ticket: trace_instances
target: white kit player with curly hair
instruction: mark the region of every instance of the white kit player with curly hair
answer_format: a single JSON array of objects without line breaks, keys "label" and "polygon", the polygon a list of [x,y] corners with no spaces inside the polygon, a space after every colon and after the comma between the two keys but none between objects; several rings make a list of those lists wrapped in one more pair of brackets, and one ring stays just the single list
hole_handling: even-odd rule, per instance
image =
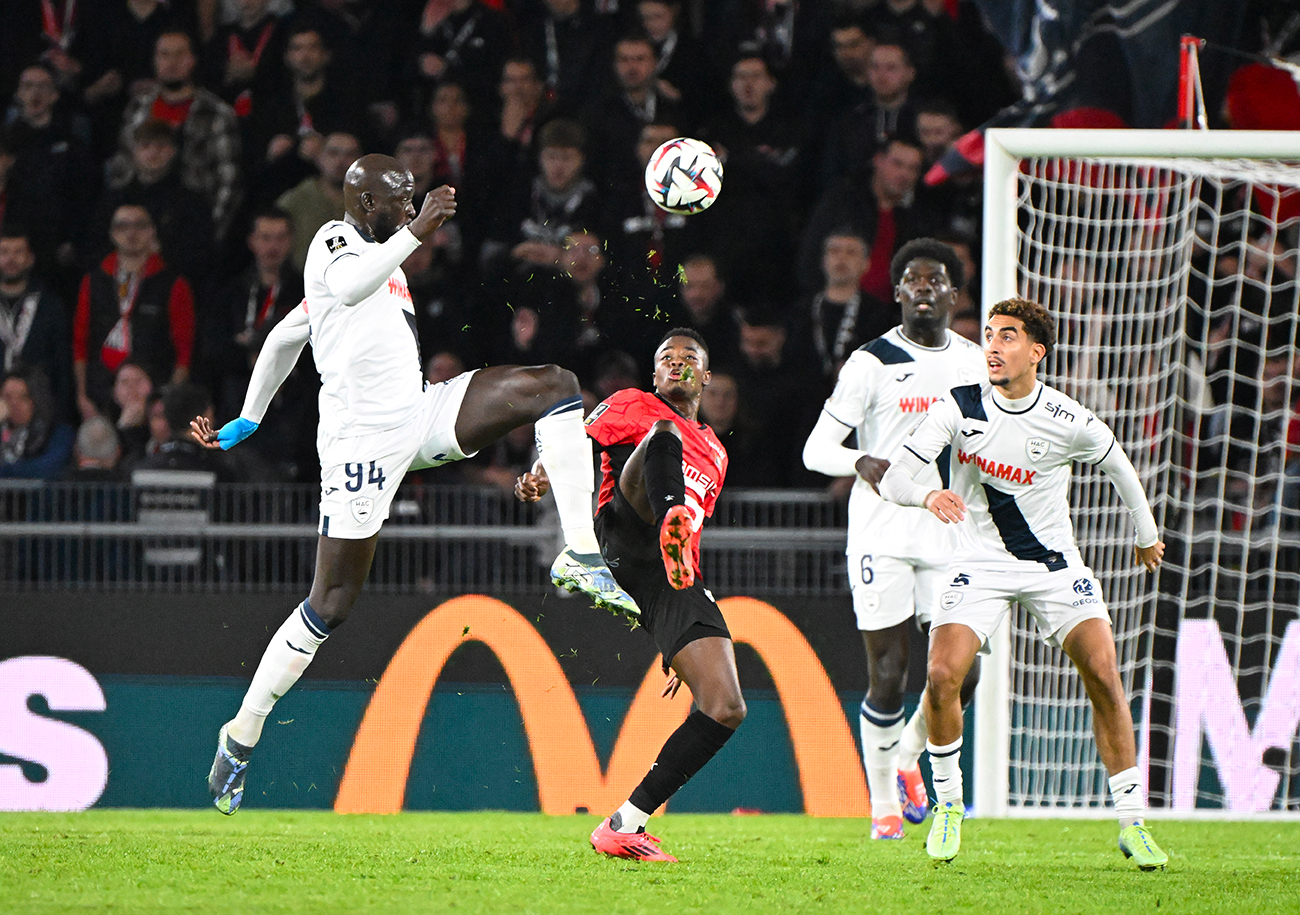
[{"label": "white kit player with curly hair", "polygon": [[[1033,617],[1045,642],[1061,648],[1077,668],[1092,705],[1097,750],[1110,775],[1109,784],[1120,826],[1119,849],[1143,870],[1163,869],[1168,859],[1145,826],[1146,797],[1137,760],[1132,718],[1118,668],[1113,634],[1099,583],[1082,560],[1074,538],[1067,498],[1073,461],[1090,463],[1106,473],[1135,522],[1135,562],[1151,571],[1159,566],[1165,549],[1136,471],[1106,424],[1079,403],[1036,380],[1037,364],[1052,351],[1056,324],[1043,306],[1015,297],[992,306],[985,329],[988,384],[959,386],[931,405],[880,482],[881,496],[903,505],[923,506],[942,521],[956,525],[957,541],[949,569],[950,583],[941,596],[932,623],[927,682],[923,703],[929,731],[928,744],[937,800],[926,852],[937,861],[950,861],[958,854],[964,809],[960,755],[963,723],[959,695],[963,678],[1015,601]],[[951,488],[940,488],[916,480],[950,450]]]}]

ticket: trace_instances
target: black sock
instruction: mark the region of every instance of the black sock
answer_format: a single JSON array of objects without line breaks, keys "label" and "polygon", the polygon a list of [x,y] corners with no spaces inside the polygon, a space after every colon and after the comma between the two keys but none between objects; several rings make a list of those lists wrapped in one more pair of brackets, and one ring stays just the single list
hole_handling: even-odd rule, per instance
[{"label": "black sock", "polygon": [[684,504],[685,486],[682,470],[682,441],[670,432],[661,432],[652,436],[646,446],[644,462],[644,477],[647,496],[657,525],[661,525],[667,512],[672,506]]},{"label": "black sock", "polygon": [[662,748],[653,767],[629,797],[630,802],[638,809],[652,814],[678,790],[722,748],[736,731],[721,724],[697,710],[691,713],[684,723],[670,736]]}]

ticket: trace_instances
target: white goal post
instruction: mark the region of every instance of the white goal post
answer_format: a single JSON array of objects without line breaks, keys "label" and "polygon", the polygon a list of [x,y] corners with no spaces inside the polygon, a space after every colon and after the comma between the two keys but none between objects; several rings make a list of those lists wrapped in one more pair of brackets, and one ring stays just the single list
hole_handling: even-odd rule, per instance
[{"label": "white goal post", "polygon": [[[1081,550],[1101,581],[1115,629],[1120,665],[1137,728],[1139,765],[1147,776],[1153,809],[1245,815],[1300,811],[1300,622],[1296,622],[1300,572],[1300,451],[1287,448],[1299,394],[1300,222],[1289,207],[1300,198],[1300,132],[1145,130],[991,129],[985,135],[982,307],[1018,294],[1045,304],[1059,322],[1057,350],[1044,365],[1043,379],[1081,401],[1111,425],[1142,477],[1169,551],[1159,578],[1132,568],[1132,525],[1104,478],[1077,465],[1070,503]],[[1015,609],[993,639],[975,701],[974,805],[978,816],[1108,815],[1107,781],[1091,736],[1091,709],[1067,659],[1041,643],[1028,616]]]}]

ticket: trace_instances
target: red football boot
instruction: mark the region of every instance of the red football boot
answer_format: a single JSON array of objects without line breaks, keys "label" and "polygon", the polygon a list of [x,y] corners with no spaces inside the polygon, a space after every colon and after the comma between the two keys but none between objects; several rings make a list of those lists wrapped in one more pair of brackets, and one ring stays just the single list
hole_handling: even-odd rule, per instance
[{"label": "red football boot", "polygon": [[621,833],[611,828],[608,817],[591,834],[590,841],[596,851],[611,856],[646,861],[678,862],[676,858],[662,851],[659,847],[659,839],[643,831],[633,833]]},{"label": "red football boot", "polygon": [[909,822],[916,824],[923,823],[928,814],[930,803],[925,784],[919,766],[908,770],[897,770],[897,784],[904,818]]},{"label": "red football boot", "polygon": [[875,840],[898,840],[903,839],[905,834],[902,819],[896,816],[886,816],[879,819],[872,817],[871,838]]},{"label": "red football boot", "polygon": [[692,587],[695,577],[691,539],[691,511],[684,505],[675,505],[668,509],[660,530],[660,544],[662,557],[669,582],[674,589],[680,590]]}]

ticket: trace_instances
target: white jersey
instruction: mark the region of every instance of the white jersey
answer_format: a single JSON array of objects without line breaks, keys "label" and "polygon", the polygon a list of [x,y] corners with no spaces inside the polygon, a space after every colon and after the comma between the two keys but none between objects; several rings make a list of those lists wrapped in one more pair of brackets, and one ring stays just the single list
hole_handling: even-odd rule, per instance
[{"label": "white jersey", "polygon": [[318,441],[350,437],[397,428],[409,422],[420,409],[423,378],[417,342],[414,307],[403,271],[399,265],[420,243],[404,228],[381,246],[351,224],[337,219],[322,226],[310,244],[304,270],[305,301],[315,361],[322,381]]},{"label": "white jersey", "polygon": [[951,489],[964,500],[968,517],[958,525],[953,563],[1054,570],[1083,566],[1074,535],[1067,501],[1073,460],[1096,464],[1118,447],[1111,429],[1080,403],[1039,382],[1029,396],[1014,401],[1003,398],[990,383],[953,388],[949,394],[931,405],[925,417],[902,445],[922,462],[933,463],[950,447]]},{"label": "white jersey", "polygon": [[[876,457],[891,459],[930,404],[958,386],[977,384],[988,377],[982,348],[949,330],[943,345],[934,349],[913,343],[896,327],[853,352],[841,370],[832,396],[825,402],[824,411],[844,425],[856,429],[858,448]],[[851,489],[846,553],[897,555],[914,547],[903,542],[895,512],[927,516],[922,523],[926,539],[937,538],[936,549],[947,550],[950,537],[945,525],[925,510],[886,503],[860,475]],[[918,479],[936,489],[947,486],[946,462],[937,461]]]}]

